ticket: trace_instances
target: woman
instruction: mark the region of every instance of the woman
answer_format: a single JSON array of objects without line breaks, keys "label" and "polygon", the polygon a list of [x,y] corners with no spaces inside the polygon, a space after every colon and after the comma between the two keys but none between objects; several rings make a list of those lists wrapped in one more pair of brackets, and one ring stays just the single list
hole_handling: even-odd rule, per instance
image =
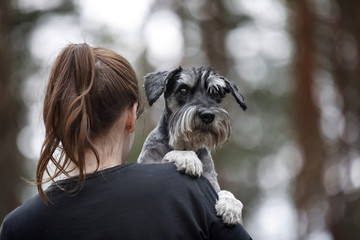
[{"label": "woman", "polygon": [[[126,59],[107,49],[90,47],[86,44],[71,44],[64,48],[56,60],[51,73],[45,97],[43,114],[46,131],[45,139],[38,164],[36,177],[39,194],[9,214],[3,222],[0,239],[156,239],[251,239],[242,226],[226,227],[216,215],[214,207],[217,195],[205,178],[193,179],[178,173],[172,164],[127,164],[126,161],[132,145],[136,119],[142,108],[138,86],[134,71]],[[43,190],[42,185],[50,181],[54,182],[48,189]],[[55,172],[50,172],[49,163],[55,164]],[[66,179],[56,181],[60,176]],[[44,179],[46,173],[49,177]]]}]

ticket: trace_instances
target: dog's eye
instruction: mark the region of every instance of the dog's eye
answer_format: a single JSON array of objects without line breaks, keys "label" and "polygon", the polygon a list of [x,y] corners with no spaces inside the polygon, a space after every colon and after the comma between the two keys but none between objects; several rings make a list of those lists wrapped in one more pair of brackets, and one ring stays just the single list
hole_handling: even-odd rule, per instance
[{"label": "dog's eye", "polygon": [[211,93],[211,97],[215,99],[220,98],[220,93],[218,91],[214,91]]},{"label": "dog's eye", "polygon": [[188,89],[184,87],[182,88],[178,91],[181,96],[186,96],[188,93]]},{"label": "dog's eye", "polygon": [[211,89],[209,92],[209,96],[210,94],[211,98],[216,99],[220,99],[224,97],[225,95],[225,91],[221,88],[219,89]]}]

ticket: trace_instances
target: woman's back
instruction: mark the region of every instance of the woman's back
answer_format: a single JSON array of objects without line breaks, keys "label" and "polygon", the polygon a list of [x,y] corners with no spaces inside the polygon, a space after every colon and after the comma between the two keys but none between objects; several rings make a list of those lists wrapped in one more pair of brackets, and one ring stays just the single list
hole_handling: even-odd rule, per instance
[{"label": "woman's back", "polygon": [[[216,215],[214,208],[217,196],[210,184],[205,178],[195,179],[178,173],[172,164],[125,164],[111,168],[105,169],[87,177],[86,182],[82,190],[73,196],[53,185],[47,189],[47,194],[54,204],[46,206],[40,198],[36,196],[7,216],[4,223],[0,239],[153,239],[240,239],[251,239],[241,225],[226,227]],[[75,178],[59,181],[61,187],[71,189],[76,182]]]}]

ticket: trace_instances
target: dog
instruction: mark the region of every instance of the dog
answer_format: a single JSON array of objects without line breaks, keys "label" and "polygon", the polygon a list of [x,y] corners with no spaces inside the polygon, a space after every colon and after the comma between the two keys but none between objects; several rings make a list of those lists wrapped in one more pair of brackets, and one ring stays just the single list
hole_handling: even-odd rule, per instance
[{"label": "dog", "polygon": [[230,225],[242,222],[242,203],[234,197],[233,193],[220,189],[218,182],[213,160],[210,153],[211,149],[217,148],[227,142],[230,136],[230,125],[229,114],[221,107],[221,103],[226,94],[231,93],[244,112],[247,107],[244,98],[235,84],[208,67],[184,69],[180,66],[172,71],[157,72],[148,74],[144,77],[144,86],[147,99],[150,107],[164,93],[165,105],[159,123],[146,139],[138,159],[138,163],[150,163],[173,162],[179,170],[196,177],[202,175],[208,179],[218,194],[219,198],[215,206],[218,216],[221,216],[224,222]]}]

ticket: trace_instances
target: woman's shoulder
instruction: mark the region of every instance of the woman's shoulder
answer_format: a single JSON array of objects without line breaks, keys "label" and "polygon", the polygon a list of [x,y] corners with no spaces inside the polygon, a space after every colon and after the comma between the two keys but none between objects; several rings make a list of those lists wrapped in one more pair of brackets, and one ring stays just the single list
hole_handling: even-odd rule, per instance
[{"label": "woman's shoulder", "polygon": [[187,194],[192,194],[200,199],[204,198],[212,199],[214,205],[217,198],[217,194],[208,180],[204,176],[199,177],[195,177],[189,176],[182,172],[179,172],[176,167],[173,163],[163,163],[159,164],[137,164],[133,165],[128,169],[132,179],[138,185],[145,185],[151,187],[151,189],[162,191],[164,194],[181,195],[182,193]]},{"label": "woman's shoulder", "polygon": [[191,186],[200,184],[201,185],[211,186],[207,179],[203,177],[195,177],[189,176],[183,173],[178,171],[176,167],[173,163],[157,163],[141,164],[135,163],[137,164],[132,164],[126,168],[127,174],[131,176],[131,178],[139,179],[140,181],[144,180],[153,181],[157,181],[167,183],[173,183],[178,182],[186,186],[188,185]]},{"label": "woman's shoulder", "polygon": [[0,239],[8,239],[4,236],[15,236],[12,234],[17,234],[21,235],[22,232],[30,232],[35,229],[37,229],[37,219],[41,218],[44,215],[42,214],[47,207],[38,195],[36,195],[25,202],[19,206],[7,215],[4,219],[1,228]]}]

